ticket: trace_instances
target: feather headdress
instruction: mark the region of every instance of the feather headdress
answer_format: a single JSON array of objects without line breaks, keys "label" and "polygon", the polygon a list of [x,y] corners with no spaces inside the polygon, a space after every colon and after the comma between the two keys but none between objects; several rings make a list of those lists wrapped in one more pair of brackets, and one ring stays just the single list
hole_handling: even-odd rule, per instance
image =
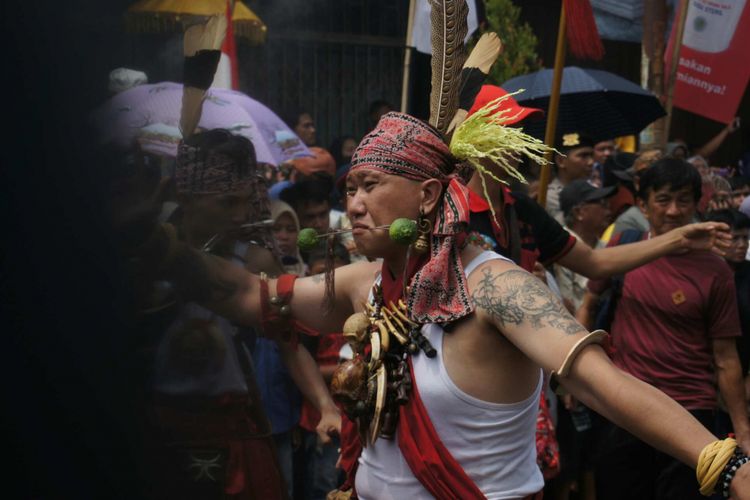
[{"label": "feather headdress", "polygon": [[456,127],[464,121],[489,73],[490,69],[501,53],[502,44],[498,36],[493,31],[482,35],[467,58],[460,73],[460,81],[458,93],[458,108],[447,129],[447,136],[450,137]]},{"label": "feather headdress", "polygon": [[432,75],[430,99],[430,124],[441,132],[445,133],[458,108],[459,79],[461,70],[466,57],[464,43],[468,28],[467,22],[468,8],[465,0],[431,0],[431,19]]},{"label": "feather headdress", "polygon": [[482,160],[487,159],[504,170],[511,177],[525,183],[525,177],[512,165],[526,157],[541,165],[548,163],[545,154],[554,150],[539,140],[523,132],[521,128],[505,126],[506,123],[514,123],[518,117],[510,115],[510,110],[502,108],[502,102],[523,91],[521,89],[491,101],[478,110],[456,128],[449,145],[451,153],[458,159],[469,163],[480,176],[485,197],[489,203],[492,214],[496,219],[495,209],[488,195],[485,176],[488,175],[497,182],[508,184],[482,165]]},{"label": "feather headdress", "polygon": [[221,54],[220,49],[226,34],[227,20],[225,15],[217,15],[209,18],[207,22],[191,26],[185,31],[183,44],[184,50],[183,100],[180,121],[180,127],[184,140],[188,138],[194,133],[201,116],[203,100],[207,91],[213,80]]}]

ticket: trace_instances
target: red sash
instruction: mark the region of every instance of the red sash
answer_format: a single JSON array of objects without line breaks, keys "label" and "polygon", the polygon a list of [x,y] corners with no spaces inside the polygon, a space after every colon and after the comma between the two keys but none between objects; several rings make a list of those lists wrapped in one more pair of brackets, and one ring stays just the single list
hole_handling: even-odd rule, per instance
[{"label": "red sash", "polygon": [[[416,478],[435,498],[478,499],[486,498],[441,441],[432,423],[414,383],[408,403],[400,408],[399,415],[398,442],[401,452]],[[345,490],[353,487],[359,457],[362,450],[357,433],[356,425],[344,417],[341,436],[342,440],[341,467],[347,472],[347,479],[342,489]],[[413,377],[413,367],[409,360],[409,367]]]}]

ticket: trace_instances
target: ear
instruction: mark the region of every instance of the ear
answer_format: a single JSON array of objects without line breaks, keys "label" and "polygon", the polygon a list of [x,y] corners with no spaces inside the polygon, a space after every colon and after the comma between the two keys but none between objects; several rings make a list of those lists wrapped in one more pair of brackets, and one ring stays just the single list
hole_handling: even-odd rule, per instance
[{"label": "ear", "polygon": [[640,197],[636,197],[636,202],[638,207],[641,211],[644,216],[648,219],[648,210],[646,201],[645,201]]},{"label": "ear", "polygon": [[565,157],[560,154],[556,153],[554,153],[554,162],[558,169],[562,167]]},{"label": "ear", "polygon": [[572,210],[572,215],[574,216],[574,220],[578,221],[582,220],[583,214],[586,209],[586,205],[585,204],[574,207]]},{"label": "ear", "polygon": [[420,186],[420,207],[426,215],[427,214],[431,213],[435,208],[440,200],[443,190],[443,185],[438,179],[429,179],[422,182]]}]

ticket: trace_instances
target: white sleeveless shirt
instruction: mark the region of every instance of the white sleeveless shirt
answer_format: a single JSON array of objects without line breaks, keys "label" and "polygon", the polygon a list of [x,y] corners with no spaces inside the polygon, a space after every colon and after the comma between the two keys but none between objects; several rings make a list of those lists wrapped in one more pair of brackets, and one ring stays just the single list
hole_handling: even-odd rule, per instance
[{"label": "white sleeveless shirt", "polygon": [[[443,362],[443,328],[436,324],[423,325],[422,332],[437,351],[436,358],[429,359],[422,353],[412,357],[414,380],[435,430],[450,453],[488,499],[518,499],[543,489],[544,483],[536,462],[535,434],[539,400],[544,378],[540,369],[539,381],[534,391],[525,400],[508,404],[491,403],[468,395],[453,383]],[[431,498],[430,494],[413,474],[398,447],[398,434],[391,440],[380,438],[372,445],[364,448],[360,457],[355,482],[358,497],[362,499],[412,499]],[[467,276],[480,265],[490,260],[506,258],[486,250],[464,268]]]}]

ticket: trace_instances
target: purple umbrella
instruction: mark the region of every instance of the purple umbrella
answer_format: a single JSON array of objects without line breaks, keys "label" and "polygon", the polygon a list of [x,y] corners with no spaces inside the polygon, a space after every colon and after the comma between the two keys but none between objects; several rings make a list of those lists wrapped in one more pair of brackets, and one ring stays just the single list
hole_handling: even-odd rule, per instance
[{"label": "purple umbrella", "polygon": [[[92,120],[100,132],[102,142],[128,146],[137,140],[145,150],[157,154],[172,157],[176,156],[177,146],[182,136],[178,128],[182,98],[182,85],[171,81],[154,84],[137,86],[116,95],[93,113]],[[312,156],[308,149],[287,125],[266,106],[242,93],[225,89],[210,89],[206,96],[198,129],[226,128],[234,134],[245,136],[253,142],[258,161],[275,165],[304,156]]]}]

